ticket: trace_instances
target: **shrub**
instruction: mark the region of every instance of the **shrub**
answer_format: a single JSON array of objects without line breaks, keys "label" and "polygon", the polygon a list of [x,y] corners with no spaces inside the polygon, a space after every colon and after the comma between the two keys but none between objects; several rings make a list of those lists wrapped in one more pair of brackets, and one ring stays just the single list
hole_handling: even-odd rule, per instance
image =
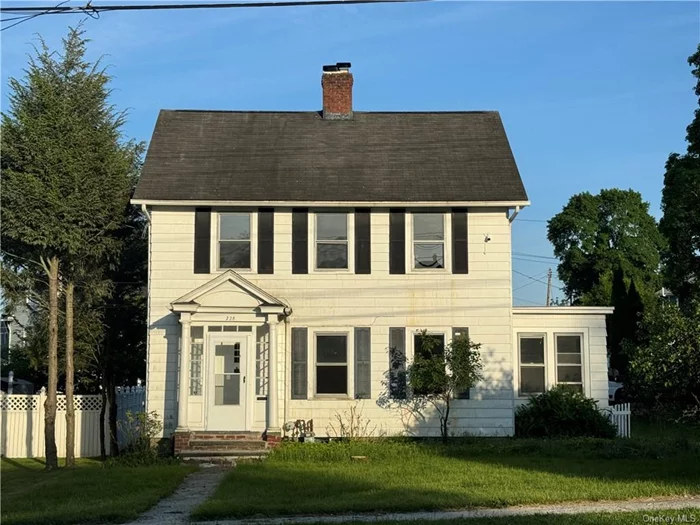
[{"label": "shrub", "polygon": [[616,428],[609,418],[598,409],[597,401],[587,398],[581,393],[573,391],[564,387],[556,387],[549,391],[531,398],[527,405],[520,406],[516,411],[515,418],[515,432],[517,437],[531,437],[535,438],[550,437],[585,437],[612,438],[616,436]]},{"label": "shrub", "polygon": [[135,413],[127,410],[126,421],[119,421],[119,427],[125,435],[127,444],[125,448],[121,450],[119,456],[108,459],[107,466],[145,466],[157,464],[177,462],[172,458],[161,457],[154,443],[162,429],[162,424],[159,420],[156,412],[147,413],[143,412]]}]

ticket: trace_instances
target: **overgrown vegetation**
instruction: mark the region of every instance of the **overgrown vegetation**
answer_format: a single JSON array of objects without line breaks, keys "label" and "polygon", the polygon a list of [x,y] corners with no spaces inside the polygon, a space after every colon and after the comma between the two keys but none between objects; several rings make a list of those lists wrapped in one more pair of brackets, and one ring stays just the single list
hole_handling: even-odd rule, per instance
[{"label": "overgrown vegetation", "polygon": [[[388,438],[380,442],[358,441],[305,444],[288,443],[275,450],[263,464],[239,466],[227,476],[212,498],[195,511],[195,519],[216,519],[232,517],[369,512],[407,511],[554,503],[564,501],[625,499],[641,497],[700,494],[700,471],[695,467],[700,459],[700,442],[689,439],[665,439],[657,434],[654,439],[613,440],[588,438],[555,440],[498,438],[452,438],[447,446],[439,440],[416,440],[408,438]],[[366,456],[366,461],[354,461],[351,456]]]},{"label": "overgrown vegetation", "polygon": [[336,412],[334,421],[329,422],[328,427],[328,436],[348,440],[364,439],[377,437],[381,437],[383,433],[379,432],[376,425],[372,424],[371,420],[363,416],[362,410],[357,404],[350,407],[349,411]]},{"label": "overgrown vegetation", "polygon": [[616,435],[616,427],[605,414],[600,411],[596,401],[588,398],[582,393],[569,389],[563,386],[558,386],[550,390],[530,398],[527,404],[517,407],[515,415],[515,433],[517,437],[538,438],[553,438],[588,437],[613,439]]},{"label": "overgrown vegetation", "polygon": [[108,466],[128,466],[132,467],[149,466],[160,464],[179,463],[176,458],[163,456],[157,446],[157,439],[163,429],[162,424],[156,412],[144,412],[134,413],[127,411],[125,420],[119,423],[119,428],[123,433],[127,444],[118,456],[110,457],[106,464]]}]

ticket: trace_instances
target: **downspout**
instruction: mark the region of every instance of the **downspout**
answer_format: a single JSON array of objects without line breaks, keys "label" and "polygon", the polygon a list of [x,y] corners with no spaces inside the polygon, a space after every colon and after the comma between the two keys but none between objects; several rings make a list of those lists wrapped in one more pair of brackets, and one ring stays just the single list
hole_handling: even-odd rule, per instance
[{"label": "downspout", "polygon": [[146,205],[145,204],[141,204],[141,210],[144,215],[146,218],[150,227],[151,221],[151,217],[150,213],[149,213]]},{"label": "downspout", "polygon": [[521,210],[521,208],[518,204],[518,206],[516,206],[514,211],[508,219],[511,224],[515,219]]}]

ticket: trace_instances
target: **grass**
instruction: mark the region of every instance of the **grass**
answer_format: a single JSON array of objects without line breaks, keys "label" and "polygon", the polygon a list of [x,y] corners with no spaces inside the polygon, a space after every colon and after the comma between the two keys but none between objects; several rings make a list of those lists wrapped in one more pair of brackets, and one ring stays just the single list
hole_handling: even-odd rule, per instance
[{"label": "grass", "polygon": [[[694,508],[687,509],[656,511],[599,513],[589,513],[573,515],[562,515],[542,514],[536,515],[493,518],[480,518],[432,521],[428,523],[437,525],[550,525],[554,522],[558,525],[637,525],[647,523],[700,523],[700,509]],[[426,521],[402,521],[400,525],[426,525]],[[376,522],[372,525],[396,525],[397,522],[385,521],[387,522]]]},{"label": "grass", "polygon": [[134,519],[152,506],[160,499],[172,493],[193,468],[174,465],[143,467],[118,467],[104,468],[100,461],[87,459],[77,460],[77,466],[73,469],[62,468],[56,471],[43,471],[44,463],[34,459],[3,459],[1,465],[1,520],[3,525],[68,525],[86,523],[118,523]]},{"label": "grass", "polygon": [[[290,444],[280,447],[264,463],[241,465],[228,475],[212,497],[196,509],[193,515],[197,520],[235,517],[432,510],[548,503],[584,500],[620,500],[643,497],[700,494],[700,443],[685,439],[663,440],[603,440],[587,439],[559,441],[483,438],[467,438],[445,446],[433,443],[394,440],[381,442],[316,444]],[[367,456],[366,460],[351,460],[354,455]]]}]

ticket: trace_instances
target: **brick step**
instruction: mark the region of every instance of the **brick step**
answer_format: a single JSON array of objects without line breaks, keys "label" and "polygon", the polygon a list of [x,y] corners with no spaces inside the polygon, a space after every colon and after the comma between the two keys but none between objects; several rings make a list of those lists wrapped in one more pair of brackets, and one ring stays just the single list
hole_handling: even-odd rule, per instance
[{"label": "brick step", "polygon": [[255,450],[266,449],[267,445],[265,441],[237,440],[206,440],[196,439],[190,441],[188,449],[195,450],[218,450],[225,449],[248,450]]},{"label": "brick step", "polygon": [[262,434],[259,432],[227,432],[223,431],[219,432],[211,431],[205,431],[201,432],[195,432],[191,433],[191,440],[235,440],[262,441]]},{"label": "brick step", "polygon": [[269,454],[269,450],[265,449],[259,450],[222,450],[203,449],[199,450],[184,450],[179,453],[180,457],[184,459],[193,458],[191,459],[200,458],[226,457],[235,458],[260,458]]}]

